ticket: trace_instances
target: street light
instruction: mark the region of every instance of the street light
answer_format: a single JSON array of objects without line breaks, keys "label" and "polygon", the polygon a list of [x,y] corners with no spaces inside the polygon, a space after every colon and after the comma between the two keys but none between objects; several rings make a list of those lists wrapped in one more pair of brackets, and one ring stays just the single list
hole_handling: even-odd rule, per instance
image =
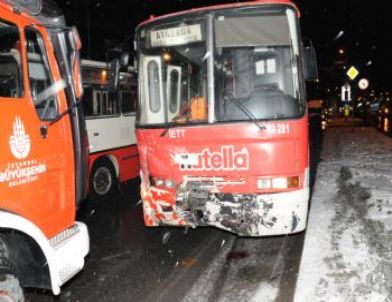
[{"label": "street light", "polygon": [[343,50],[342,48],[338,50],[339,54],[343,54],[342,55],[345,53],[344,48]]}]

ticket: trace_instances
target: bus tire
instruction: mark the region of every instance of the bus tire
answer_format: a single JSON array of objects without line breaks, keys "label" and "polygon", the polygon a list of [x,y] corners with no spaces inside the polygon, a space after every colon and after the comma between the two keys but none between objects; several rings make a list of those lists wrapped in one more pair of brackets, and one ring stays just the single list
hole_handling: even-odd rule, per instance
[{"label": "bus tire", "polygon": [[0,273],[0,301],[9,302],[23,302],[25,301],[23,291],[21,287],[18,279],[13,275],[12,274]]},{"label": "bus tire", "polygon": [[90,181],[90,198],[94,201],[100,202],[112,196],[115,191],[116,191],[118,182],[113,164],[108,158],[102,158],[97,160],[94,164],[91,174]]}]

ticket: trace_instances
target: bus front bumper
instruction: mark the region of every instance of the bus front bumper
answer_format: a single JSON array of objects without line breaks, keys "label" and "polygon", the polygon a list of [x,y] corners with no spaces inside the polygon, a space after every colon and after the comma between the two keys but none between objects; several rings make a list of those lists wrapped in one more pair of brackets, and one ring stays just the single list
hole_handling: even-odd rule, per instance
[{"label": "bus front bumper", "polygon": [[165,191],[142,187],[142,195],[145,224],[152,227],[157,226],[171,226],[190,227],[195,228],[199,226],[214,226],[218,228],[223,229],[241,236],[247,236],[251,237],[281,235],[298,233],[306,229],[309,200],[309,188],[291,192],[257,195],[223,194],[209,194],[208,199],[201,203],[203,206],[190,210],[179,206],[173,193]]}]

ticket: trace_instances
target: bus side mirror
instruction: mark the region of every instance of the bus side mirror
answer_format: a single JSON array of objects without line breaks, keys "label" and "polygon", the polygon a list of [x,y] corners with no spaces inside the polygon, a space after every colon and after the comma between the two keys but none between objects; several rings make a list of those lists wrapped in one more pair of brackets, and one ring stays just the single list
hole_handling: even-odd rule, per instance
[{"label": "bus side mirror", "polygon": [[129,61],[130,65],[128,67],[131,71],[136,72],[137,72],[138,64],[137,57],[133,54],[131,54],[130,57]]},{"label": "bus side mirror", "polygon": [[72,70],[72,78],[75,91],[76,98],[80,100],[82,98],[83,94],[82,72],[81,69],[80,55],[79,53],[82,46],[81,40],[78,31],[75,27],[71,27],[73,28],[69,31],[68,38],[70,46],[73,50],[71,66]]},{"label": "bus side mirror", "polygon": [[80,51],[82,47],[82,43],[80,37],[80,36],[76,27],[72,27],[70,33],[70,41],[71,46],[74,51]]},{"label": "bus side mirror", "polygon": [[122,68],[126,68],[129,64],[130,60],[130,56],[129,54],[124,52],[124,53],[121,54],[120,61],[120,65]]},{"label": "bus side mirror", "polygon": [[79,53],[75,53],[74,58],[72,64],[73,64],[72,69],[73,85],[74,83],[75,95],[78,100],[80,100],[82,98],[83,94],[83,86],[82,77],[81,64],[80,60]]},{"label": "bus side mirror", "polygon": [[303,50],[304,54],[304,61],[305,65],[304,67],[305,77],[306,81],[312,82],[316,82],[318,79],[318,74],[317,61],[316,52],[313,46],[311,45],[307,47],[306,46]]},{"label": "bus side mirror", "polygon": [[119,85],[119,81],[121,64],[120,59],[116,58],[115,58],[110,61],[109,77],[109,89],[112,93],[113,92],[117,91]]}]

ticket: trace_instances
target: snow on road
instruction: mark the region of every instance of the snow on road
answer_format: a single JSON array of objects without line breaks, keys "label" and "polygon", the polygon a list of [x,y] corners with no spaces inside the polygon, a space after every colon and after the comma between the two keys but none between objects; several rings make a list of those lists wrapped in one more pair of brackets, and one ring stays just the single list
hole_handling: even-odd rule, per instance
[{"label": "snow on road", "polygon": [[[238,239],[233,237],[229,242],[225,244],[199,279],[187,294],[183,302],[200,301],[198,302],[211,301],[217,301],[221,302],[232,301],[274,301],[279,289],[279,283],[277,279],[270,276],[275,273],[277,263],[281,263],[284,261],[269,261],[266,263],[265,258],[260,256],[267,250],[271,250],[273,255],[279,254],[279,246],[274,244],[273,248],[264,241],[249,239]],[[258,296],[262,300],[254,300]]]},{"label": "snow on road", "polygon": [[295,280],[298,269],[299,262],[295,260],[300,257],[303,240],[303,236],[298,235],[296,236],[283,236],[272,238],[244,238],[232,237],[223,246],[192,286],[182,301],[185,302],[202,302],[209,301],[224,302],[239,301],[260,302],[291,301],[293,296]]},{"label": "snow on road", "polygon": [[329,129],[325,138],[310,210],[308,225],[296,289],[295,302],[303,302],[334,301],[338,302],[363,301],[392,301],[392,140],[370,128],[335,128]]}]

